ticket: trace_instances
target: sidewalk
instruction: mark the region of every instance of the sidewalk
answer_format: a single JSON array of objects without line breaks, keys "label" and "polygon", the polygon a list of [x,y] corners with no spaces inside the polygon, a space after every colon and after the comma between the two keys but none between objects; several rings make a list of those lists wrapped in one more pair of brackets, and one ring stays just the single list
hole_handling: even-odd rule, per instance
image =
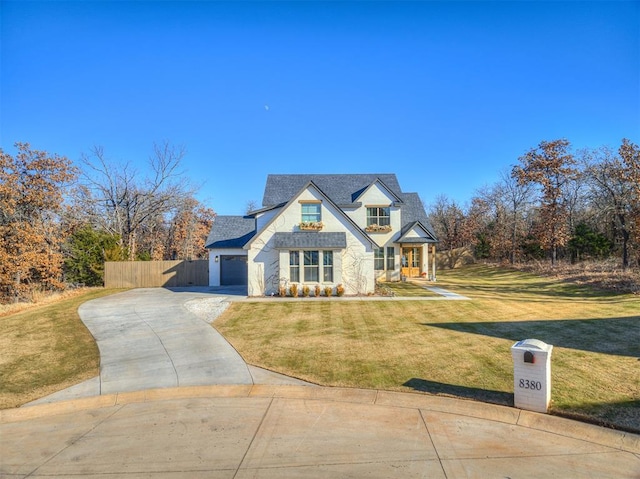
[{"label": "sidewalk", "polygon": [[534,478],[547,477],[578,478],[640,478],[640,437],[547,415],[445,397],[367,390],[293,386],[236,385],[161,389],[107,395],[71,401],[0,411],[0,477],[40,478],[53,475],[90,477],[288,478],[311,477],[436,478]]}]

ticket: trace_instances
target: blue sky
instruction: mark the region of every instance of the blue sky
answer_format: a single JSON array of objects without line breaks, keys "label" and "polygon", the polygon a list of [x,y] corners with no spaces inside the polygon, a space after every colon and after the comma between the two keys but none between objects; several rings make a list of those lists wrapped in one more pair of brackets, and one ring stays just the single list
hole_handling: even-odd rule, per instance
[{"label": "blue sky", "polygon": [[110,158],[144,167],[154,142],[169,141],[186,147],[185,173],[201,186],[199,198],[219,214],[242,214],[250,199],[260,204],[267,173],[396,173],[404,190],[418,192],[428,205],[443,193],[463,206],[479,187],[497,182],[500,172],[541,141],[566,137],[575,148],[609,145],[617,149],[623,136],[640,143],[640,2],[609,1],[591,2],[481,2],[362,2],[253,2],[1,1],[0,147],[11,152],[16,140],[75,160],[99,144]]}]

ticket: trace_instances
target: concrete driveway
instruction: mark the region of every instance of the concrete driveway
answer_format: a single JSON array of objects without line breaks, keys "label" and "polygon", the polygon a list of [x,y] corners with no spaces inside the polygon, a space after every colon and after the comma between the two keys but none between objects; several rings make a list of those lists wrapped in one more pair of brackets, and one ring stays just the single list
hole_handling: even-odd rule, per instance
[{"label": "concrete driveway", "polygon": [[205,300],[213,312],[221,312],[227,304],[224,297],[212,298],[205,293],[171,291],[163,288],[137,289],[87,302],[80,307],[79,312],[81,318],[95,338],[100,351],[100,394],[156,388],[218,384],[252,384],[253,380],[244,361],[230,344],[209,324],[188,309],[187,304],[196,300]]},{"label": "concrete driveway", "polygon": [[208,324],[228,303],[228,297],[190,291],[146,289],[134,290],[85,303],[79,313],[97,340],[101,355],[101,377],[86,383],[85,398],[64,401],[69,395],[47,404],[0,411],[0,477],[203,477],[212,478],[362,477],[396,478],[547,477],[640,478],[640,436],[528,411],[458,399],[410,393],[290,385],[294,380],[248,367],[230,345]]},{"label": "concrete driveway", "polygon": [[28,404],[34,405],[78,398],[150,389],[207,385],[295,384],[310,385],[299,380],[247,365],[238,353],[210,324],[233,301],[247,298],[237,288],[214,290],[207,288],[174,289],[151,288],[131,290],[90,301],[79,306],[79,315],[96,340],[100,353],[100,376]]}]

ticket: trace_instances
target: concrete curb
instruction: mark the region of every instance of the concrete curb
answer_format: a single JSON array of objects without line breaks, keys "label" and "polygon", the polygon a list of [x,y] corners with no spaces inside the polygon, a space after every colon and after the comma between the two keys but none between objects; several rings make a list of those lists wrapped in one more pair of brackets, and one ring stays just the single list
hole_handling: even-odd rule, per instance
[{"label": "concrete curb", "polygon": [[499,422],[550,433],[640,455],[640,435],[618,431],[554,416],[507,407],[448,397],[423,395],[418,393],[403,393],[375,390],[279,385],[215,385],[146,390],[112,394],[12,409],[0,410],[0,424],[17,422],[80,411],[138,403],[194,398],[243,398],[252,397],[321,400],[423,410],[449,415],[457,415]]}]

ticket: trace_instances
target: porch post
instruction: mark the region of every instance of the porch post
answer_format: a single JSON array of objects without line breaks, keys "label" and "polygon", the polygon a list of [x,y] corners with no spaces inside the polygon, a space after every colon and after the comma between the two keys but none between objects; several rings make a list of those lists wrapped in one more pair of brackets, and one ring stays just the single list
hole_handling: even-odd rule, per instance
[{"label": "porch post", "polygon": [[433,246],[432,255],[432,280],[435,281],[436,281],[436,247],[434,242]]},{"label": "porch post", "polygon": [[426,243],[423,246],[423,251],[425,251],[425,259],[424,263],[426,270],[425,268],[425,273],[428,278],[429,274],[429,245],[430,244]]}]

